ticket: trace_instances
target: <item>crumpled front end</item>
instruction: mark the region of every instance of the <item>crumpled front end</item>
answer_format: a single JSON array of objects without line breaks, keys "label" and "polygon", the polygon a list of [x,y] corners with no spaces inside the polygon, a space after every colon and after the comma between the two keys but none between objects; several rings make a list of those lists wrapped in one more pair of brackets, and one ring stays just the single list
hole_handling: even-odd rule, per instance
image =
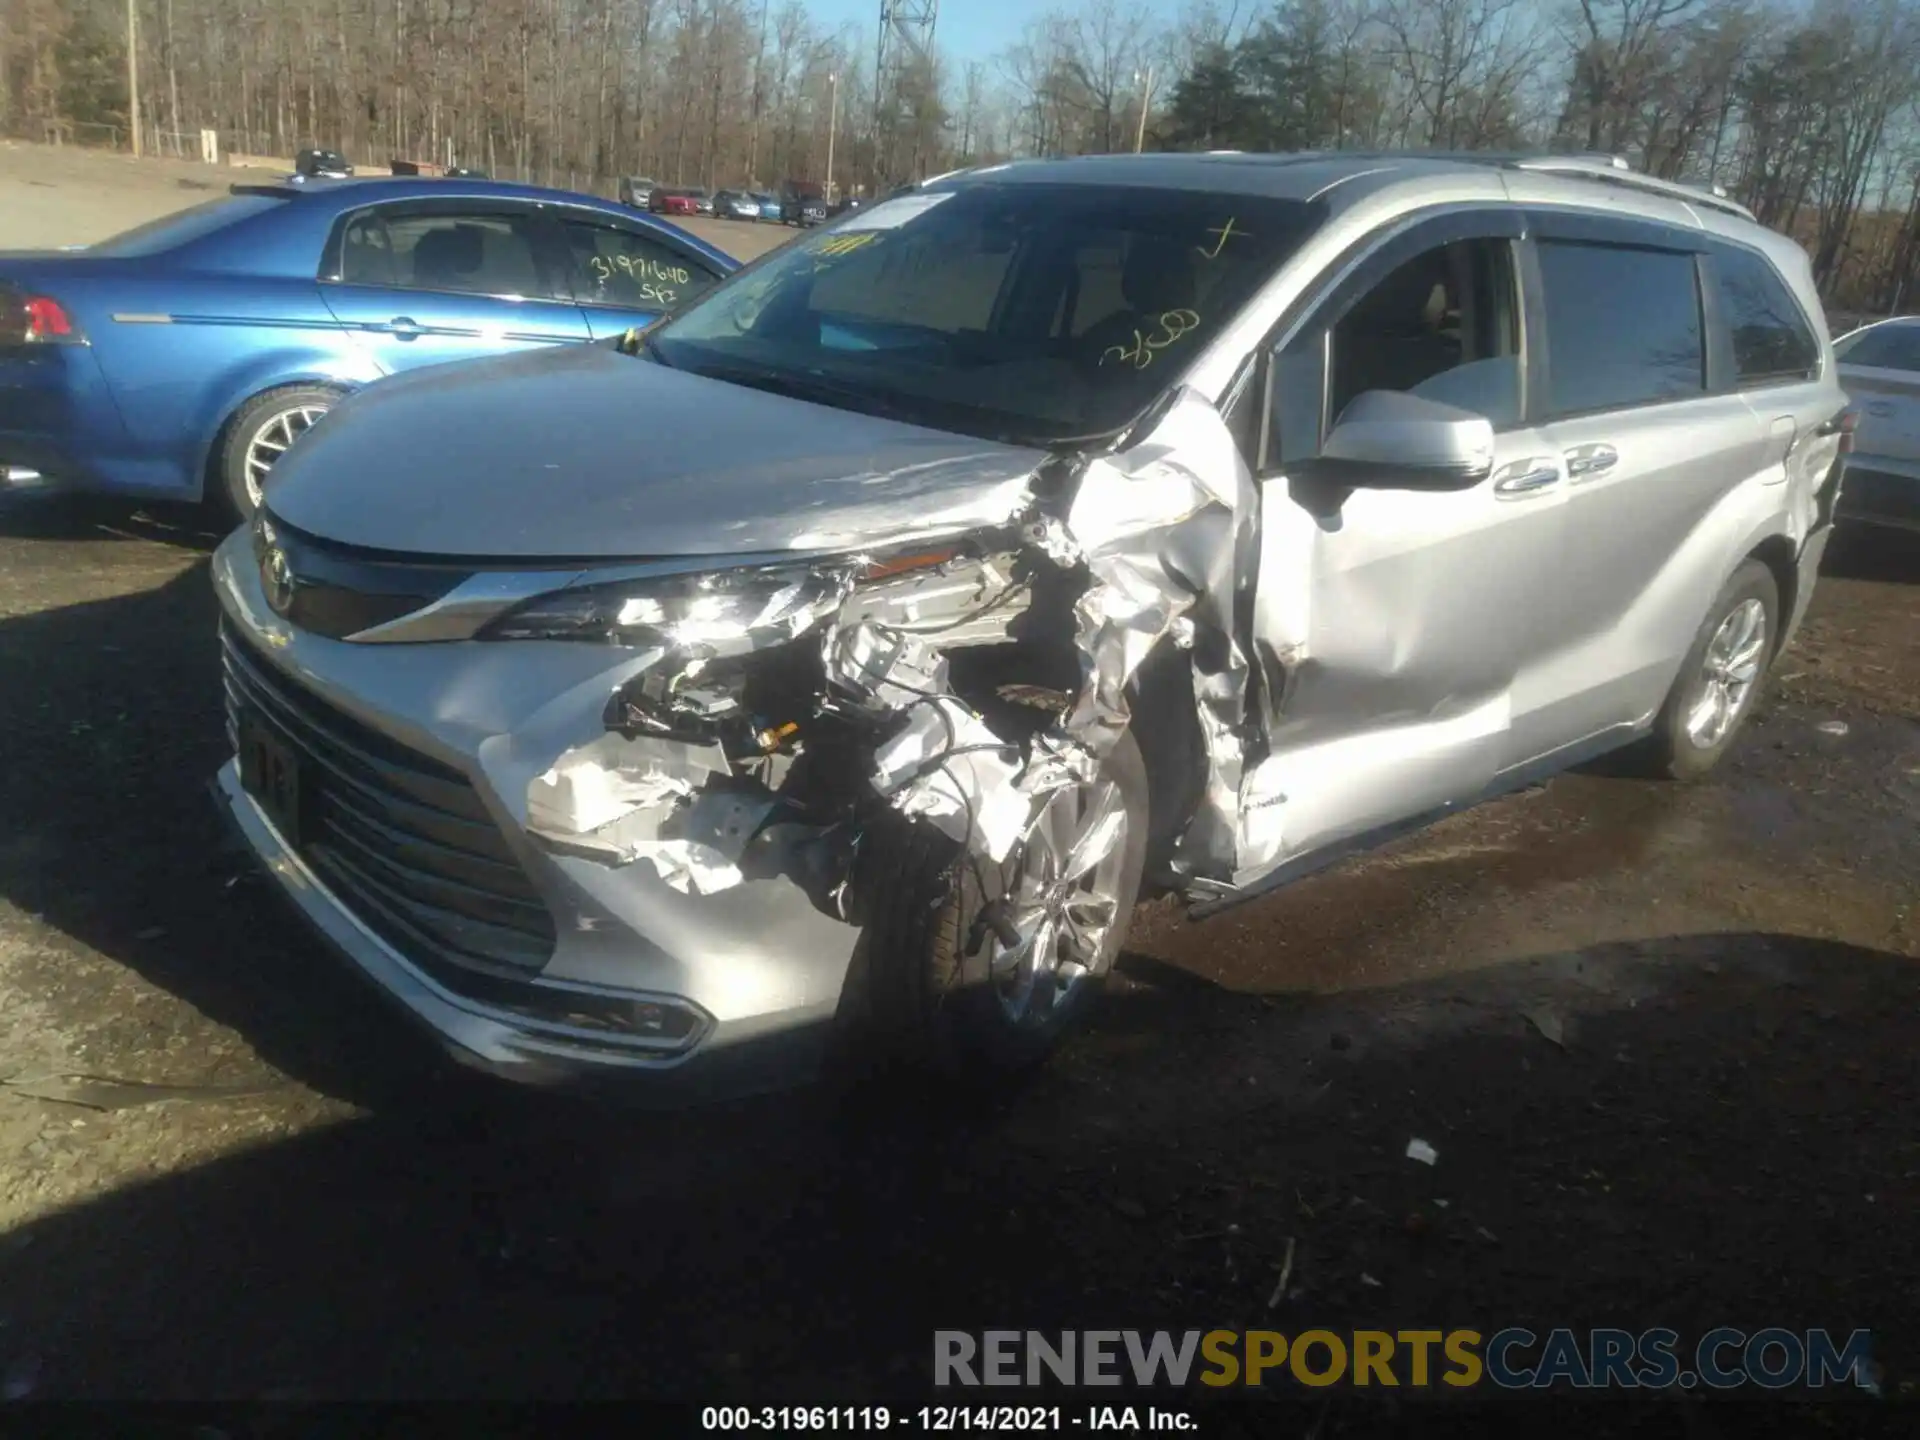
[{"label": "crumpled front end", "polygon": [[607,732],[562,754],[528,789],[528,828],[548,846],[621,864],[646,863],[673,889],[707,896],[755,875],[754,841],[770,829],[811,831],[820,867],[801,877],[837,915],[852,914],[853,857],[871,820],[885,809],[936,826],[976,858],[1005,863],[1050,792],[1091,779],[1130,721],[1129,687],[1150,656],[1168,642],[1186,651],[1207,766],[1204,789],[1182,831],[1172,865],[1180,874],[1222,880],[1233,872],[1248,668],[1234,631],[1235,584],[1250,546],[1255,504],[1251,477],[1216,409],[1184,392],[1142,442],[1123,453],[1042,471],[1019,512],[914,555],[892,545],[811,565],[812,601],[804,617],[763,644],[750,633],[766,621],[757,611],[680,641],[666,626],[655,654],[611,699]]},{"label": "crumpled front end", "polygon": [[[1092,778],[1129,724],[1141,667],[1174,646],[1191,681],[1155,704],[1193,709],[1205,780],[1171,828],[1166,865],[1185,880],[1223,882],[1233,873],[1249,673],[1233,624],[1256,516],[1253,483],[1216,409],[1182,391],[1139,442],[1116,454],[1043,464],[1018,496],[996,485],[972,513],[871,537],[862,554],[762,554],[721,569],[532,575],[484,571],[435,603],[354,634],[324,635],[285,621],[268,602],[272,558],[242,534],[223,545],[214,566],[230,636],[229,693],[258,685],[278,751],[300,751],[324,794],[305,800],[293,835],[247,774],[245,716],[220,790],[256,848],[328,937],[455,1047],[495,1068],[735,1069],[764,1078],[769,1067],[737,1062],[765,1050],[789,1070],[817,1059],[837,1015],[869,902],[863,853],[909,825],[935,826],[972,865],[1016,867],[1022,839],[1056,790]],[[515,867],[552,921],[546,948],[487,949],[498,926],[526,918],[470,891]],[[466,854],[476,816],[496,827],[505,853]],[[434,809],[457,780],[474,791],[456,826]]]}]

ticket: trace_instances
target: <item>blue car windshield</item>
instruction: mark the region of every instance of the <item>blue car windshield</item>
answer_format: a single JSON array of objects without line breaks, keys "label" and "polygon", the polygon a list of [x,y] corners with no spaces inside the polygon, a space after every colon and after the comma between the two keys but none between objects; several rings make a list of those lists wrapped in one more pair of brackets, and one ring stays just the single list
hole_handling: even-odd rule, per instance
[{"label": "blue car windshield", "polygon": [[286,204],[286,199],[265,195],[232,195],[200,204],[142,224],[88,248],[90,253],[116,258],[137,258],[161,253],[202,238],[231,224]]},{"label": "blue car windshield", "polygon": [[861,209],[756,263],[648,335],[647,353],[675,368],[941,428],[1037,445],[1109,433],[1125,425],[1182,373],[1321,221],[1321,207],[1300,201],[1186,190],[977,182],[905,195]]}]

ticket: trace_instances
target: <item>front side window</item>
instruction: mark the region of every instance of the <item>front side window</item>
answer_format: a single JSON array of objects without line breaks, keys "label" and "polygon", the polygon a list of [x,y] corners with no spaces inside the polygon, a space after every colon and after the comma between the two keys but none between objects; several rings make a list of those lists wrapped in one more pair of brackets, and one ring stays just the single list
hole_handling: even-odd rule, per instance
[{"label": "front side window", "polygon": [[737,275],[650,337],[649,353],[669,365],[951,429],[1040,443],[1111,433],[1137,414],[1185,369],[1319,223],[1320,208],[1300,201],[1126,187],[976,183],[900,196],[795,242]]},{"label": "front side window", "polygon": [[1835,347],[1836,360],[1849,365],[1920,372],[1920,324],[1896,323],[1879,324],[1859,331],[1837,343]]},{"label": "front side window", "polygon": [[615,306],[632,309],[668,309],[684,303],[709,289],[720,278],[707,267],[657,239],[631,231],[592,222],[572,220],[566,222],[574,295],[583,303]]},{"label": "front side window", "polygon": [[1330,419],[1335,420],[1356,395],[1372,390],[1404,391],[1486,416],[1498,427],[1516,425],[1521,417],[1521,374],[1518,303],[1511,244],[1504,240],[1468,240],[1438,246],[1406,260],[1358,299],[1334,325],[1331,338]]},{"label": "front side window", "polygon": [[1728,248],[1715,253],[1714,261],[1721,312],[1730,332],[1738,379],[1742,386],[1812,378],[1818,371],[1819,349],[1807,321],[1785,284],[1765,260],[1747,251]]},{"label": "front side window", "polygon": [[412,213],[397,209],[365,212],[351,219],[344,234],[341,259],[342,283],[511,297],[546,297],[553,293],[538,260],[533,216],[520,214]]},{"label": "front side window", "polygon": [[1685,399],[1705,392],[1705,355],[1695,259],[1691,254],[1609,245],[1544,240],[1539,243],[1550,376],[1548,413],[1565,416]]}]

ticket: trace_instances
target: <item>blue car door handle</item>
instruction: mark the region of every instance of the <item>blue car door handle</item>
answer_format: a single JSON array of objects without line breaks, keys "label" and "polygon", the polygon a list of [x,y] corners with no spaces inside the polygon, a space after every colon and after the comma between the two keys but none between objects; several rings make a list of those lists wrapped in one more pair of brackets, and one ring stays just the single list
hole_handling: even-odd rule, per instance
[{"label": "blue car door handle", "polygon": [[414,340],[424,333],[424,328],[410,317],[402,316],[394,318],[385,324],[374,328],[406,341]]}]

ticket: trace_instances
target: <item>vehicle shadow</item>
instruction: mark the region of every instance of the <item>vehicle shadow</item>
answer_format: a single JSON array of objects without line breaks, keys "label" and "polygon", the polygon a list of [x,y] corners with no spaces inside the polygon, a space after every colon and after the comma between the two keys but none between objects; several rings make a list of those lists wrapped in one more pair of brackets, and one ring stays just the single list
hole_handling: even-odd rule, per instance
[{"label": "vehicle shadow", "polygon": [[[454,1123],[430,1106],[399,1106],[125,1189],[28,1224],[0,1244],[0,1365],[28,1363],[41,1397],[675,1398],[714,1401],[926,1403],[935,1328],[1343,1328],[1669,1326],[1693,1338],[1720,1324],[1874,1330],[1886,1393],[1913,1381],[1914,1161],[1916,971],[1909,959],[1835,944],[1749,933],[1594,948],[1360,996],[1271,1001],[1192,981],[1131,983],[1035,1084],[988,1107],[898,1086],[831,1100],[819,1093],[666,1118],[498,1096]],[[1283,1380],[1257,1414],[1339,1420],[1315,1434],[1367,1434],[1461,1417],[1430,1395],[1314,1394]],[[1579,1434],[1644,1434],[1650,1405],[1613,1395]],[[1753,1433],[1689,1417],[1652,1403],[1671,1434]],[[1877,1429],[1878,1415],[1850,1410],[1849,1434]],[[1438,1152],[1431,1165],[1407,1157],[1411,1137]]]},{"label": "vehicle shadow", "polygon": [[1865,581],[1905,584],[1920,584],[1920,533],[1843,523],[1834,532],[1822,563],[1821,574]]},{"label": "vehicle shadow", "polygon": [[19,909],[144,977],[252,1041],[269,1064],[327,1094],[357,1101],[428,1083],[443,1069],[398,1017],[369,1002],[356,979],[309,939],[237,846],[208,792],[211,778],[228,757],[217,641],[217,606],[204,560],[148,591],[0,619],[0,665],[33,683],[0,686],[0,724],[15,762],[0,767],[0,889]]},{"label": "vehicle shadow", "polygon": [[213,507],[173,502],[136,503],[102,496],[0,492],[0,537],[39,540],[138,539],[210,554],[228,532],[227,519]]}]

